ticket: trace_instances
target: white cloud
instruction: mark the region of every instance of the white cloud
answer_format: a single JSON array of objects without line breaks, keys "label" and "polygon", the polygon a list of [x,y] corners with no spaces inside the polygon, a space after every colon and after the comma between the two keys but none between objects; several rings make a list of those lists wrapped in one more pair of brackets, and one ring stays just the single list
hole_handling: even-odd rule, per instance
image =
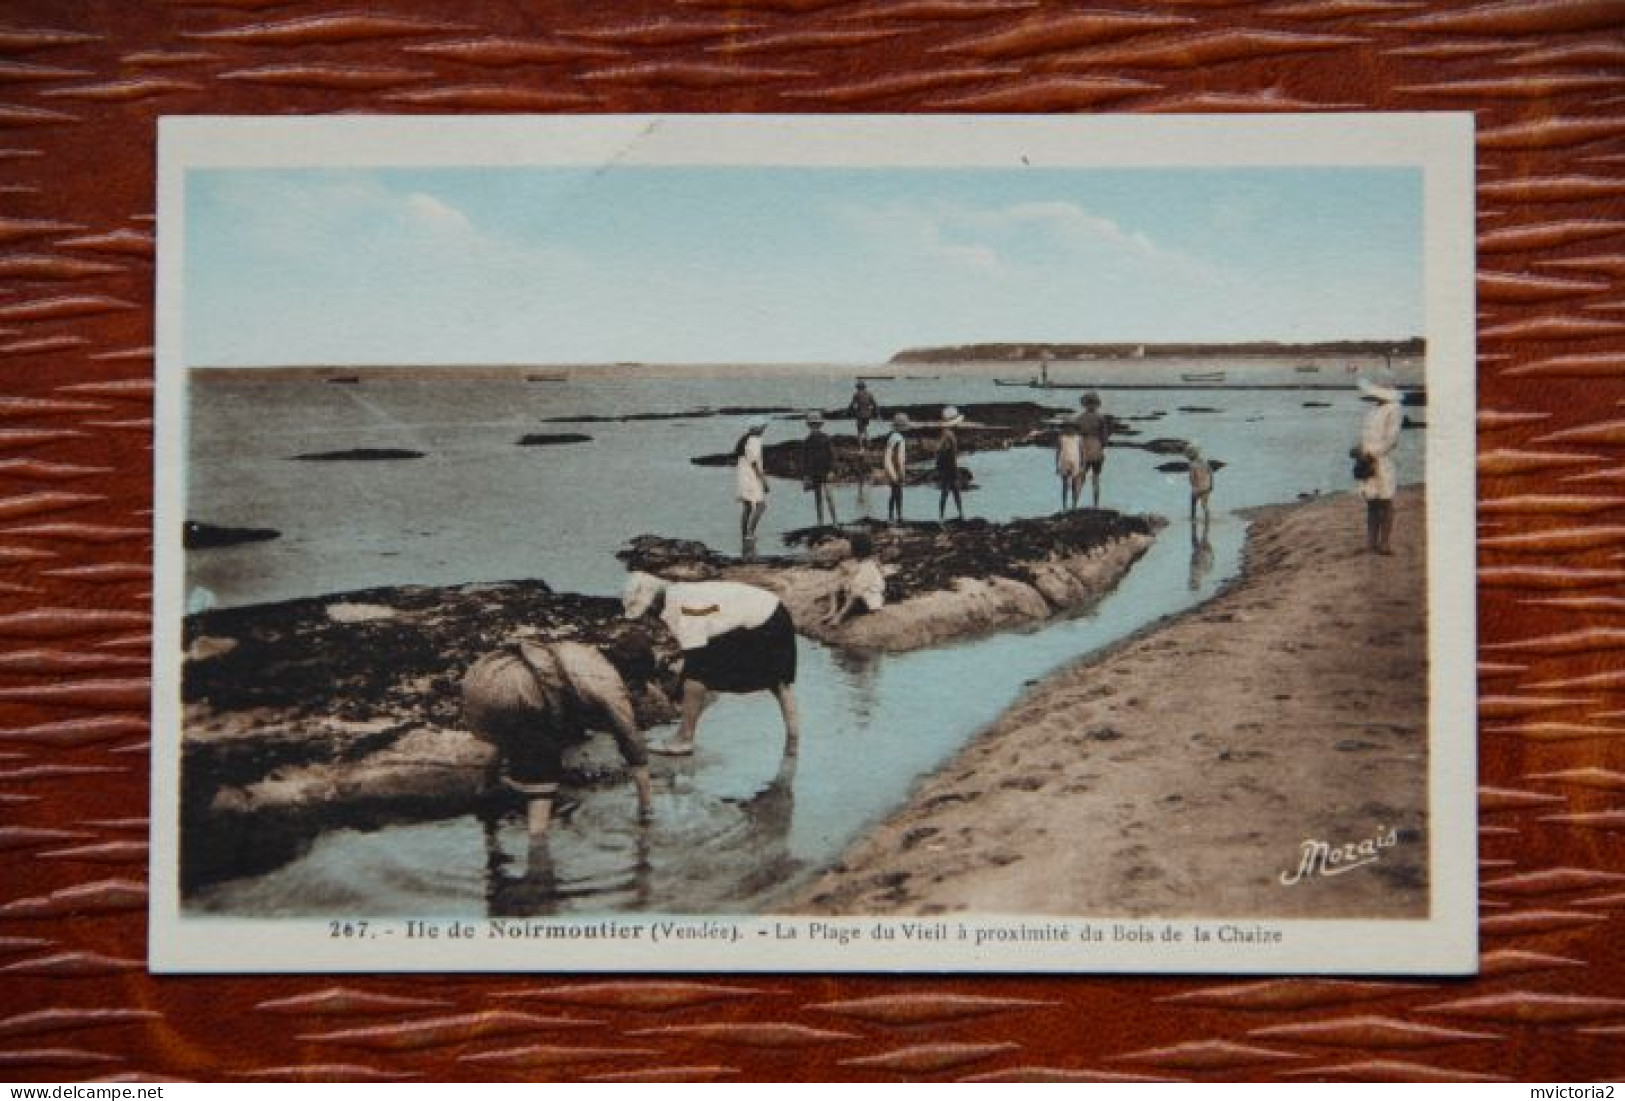
[{"label": "white cloud", "polygon": [[1197,277],[1210,274],[1210,266],[1181,251],[1158,244],[1149,236],[1066,200],[1046,200],[983,209],[947,203],[849,207],[842,214],[860,229],[875,248],[901,258],[942,265],[979,274],[1005,277],[1051,269],[1057,259],[1094,264],[1128,262],[1163,269],[1166,273]]},{"label": "white cloud", "polygon": [[849,206],[840,211],[841,216],[859,229],[867,242],[879,250],[897,258],[939,264],[984,275],[997,275],[1003,273],[1004,265],[998,251],[989,244],[966,240],[954,240],[950,221],[942,207],[927,208],[906,204],[891,204],[884,206]]},{"label": "white cloud", "polygon": [[461,232],[472,232],[473,226],[470,220],[462,211],[440,199],[422,192],[414,192],[403,199],[404,212],[414,223],[438,232],[452,231]]}]

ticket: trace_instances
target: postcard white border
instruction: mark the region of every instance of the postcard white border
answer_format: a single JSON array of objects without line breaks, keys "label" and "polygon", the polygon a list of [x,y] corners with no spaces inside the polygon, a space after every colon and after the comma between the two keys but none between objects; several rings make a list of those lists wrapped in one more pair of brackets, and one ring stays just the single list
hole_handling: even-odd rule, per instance
[{"label": "postcard white border", "polygon": [[[209,972],[618,971],[1467,974],[1477,970],[1475,480],[1475,315],[1472,115],[1456,113],[1088,117],[974,116],[171,117],[160,120],[159,147],[152,845],[149,963],[154,972]],[[876,922],[898,927],[896,918],[732,918],[624,915],[600,919],[536,919],[536,925],[635,929],[637,938],[490,939],[483,920],[434,921],[440,936],[407,940],[405,920],[372,920],[367,936],[331,937],[329,920],[208,918],[181,914],[178,876],[181,646],[186,435],[183,325],[186,172],[196,168],[512,166],[596,166],[631,165],[944,168],[1411,167],[1423,170],[1429,404],[1427,545],[1430,594],[1429,917],[1421,920],[1315,921],[1135,920],[1109,917],[952,916],[946,943],[867,937]],[[1069,927],[1071,938],[983,944],[957,940],[955,927]],[[1278,929],[1282,939],[1274,945],[1193,943],[1194,926]],[[1150,927],[1150,942],[1079,943],[1084,928]],[[662,921],[693,935],[657,939]],[[775,935],[785,924],[799,927],[794,940]],[[837,932],[859,932],[843,946]],[[464,925],[479,935],[450,935]]]}]

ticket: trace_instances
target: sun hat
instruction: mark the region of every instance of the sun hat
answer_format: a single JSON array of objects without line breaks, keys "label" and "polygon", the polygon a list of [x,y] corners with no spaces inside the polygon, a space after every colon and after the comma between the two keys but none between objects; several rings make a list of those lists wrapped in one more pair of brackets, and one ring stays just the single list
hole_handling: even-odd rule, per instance
[{"label": "sun hat", "polygon": [[1096,407],[1100,405],[1101,401],[1097,393],[1091,390],[1085,393],[1080,400],[1080,404],[1089,407]]},{"label": "sun hat", "polygon": [[1398,403],[1401,399],[1401,393],[1395,388],[1365,379],[1361,379],[1358,384],[1360,391],[1364,394],[1382,403]]},{"label": "sun hat", "polygon": [[945,427],[952,427],[961,424],[965,419],[956,406],[950,405],[943,409],[942,414],[942,420]]},{"label": "sun hat", "polygon": [[892,422],[895,428],[901,429],[909,427],[910,422],[906,413],[899,412],[893,416]]},{"label": "sun hat", "polygon": [[1200,457],[1200,452],[1197,446],[1191,443],[1187,443],[1184,449],[1184,455],[1191,460]]},{"label": "sun hat", "polygon": [[824,424],[824,417],[821,411],[813,410],[806,415],[806,423],[814,426]]}]

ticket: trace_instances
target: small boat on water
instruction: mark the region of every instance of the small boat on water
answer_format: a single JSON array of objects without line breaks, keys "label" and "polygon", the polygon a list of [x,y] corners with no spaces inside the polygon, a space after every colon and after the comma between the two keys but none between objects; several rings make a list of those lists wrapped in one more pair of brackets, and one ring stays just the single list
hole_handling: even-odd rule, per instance
[{"label": "small boat on water", "polygon": [[568,381],[568,374],[564,372],[552,372],[550,373],[538,373],[528,374],[524,377],[526,382],[564,382]]},{"label": "small boat on water", "polygon": [[1225,381],[1226,376],[1224,371],[1213,371],[1211,372],[1194,372],[1181,374],[1181,379],[1186,382],[1221,382]]},{"label": "small boat on water", "polygon": [[360,383],[360,376],[350,375],[332,376],[327,378],[326,382],[330,384],[334,384],[355,385]]},{"label": "small boat on water", "polygon": [[1302,373],[1318,373],[1321,369],[1315,365],[1301,365],[1294,368],[1295,372]]}]

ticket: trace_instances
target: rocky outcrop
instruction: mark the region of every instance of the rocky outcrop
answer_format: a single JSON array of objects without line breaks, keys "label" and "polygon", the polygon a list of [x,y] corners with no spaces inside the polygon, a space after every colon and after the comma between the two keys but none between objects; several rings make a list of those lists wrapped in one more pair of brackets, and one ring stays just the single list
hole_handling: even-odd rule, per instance
[{"label": "rocky outcrop", "polygon": [[1104,510],[1080,510],[1044,518],[998,524],[979,520],[944,525],[917,523],[892,528],[873,523],[865,524],[887,577],[887,606],[833,626],[826,621],[828,603],[842,582],[839,566],[851,553],[847,534],[829,529],[808,529],[785,536],[810,548],[806,557],[732,558],[695,543],[641,535],[619,553],[629,566],[674,580],[730,579],[761,586],[777,594],[789,610],[800,633],[832,645],[872,651],[909,651],[1033,624],[1055,616],[1085,610],[1111,591],[1151,544],[1164,521],[1160,517],[1128,516]]},{"label": "rocky outcrop", "polygon": [[396,448],[357,448],[337,451],[301,454],[293,458],[297,461],[394,461],[424,458],[424,453],[416,450]]},{"label": "rocky outcrop", "polygon": [[253,528],[236,528],[189,520],[184,523],[183,534],[183,547],[188,550],[206,549],[231,546],[279,538],[281,533],[275,529]]},{"label": "rocky outcrop", "polygon": [[[187,887],[281,865],[323,830],[341,826],[372,828],[392,820],[457,815],[509,797],[486,782],[491,749],[461,728],[461,676],[474,660],[512,638],[568,639],[596,645],[622,669],[643,726],[675,717],[669,698],[647,680],[653,669],[628,657],[636,648],[616,644],[647,629],[623,619],[619,600],[553,593],[544,583],[530,581],[443,588],[415,587],[377,590],[194,614],[185,620],[182,692],[186,710],[182,756],[182,877]],[[623,768],[610,738],[594,735],[570,755],[566,775],[577,784],[609,779]]]},{"label": "rocky outcrop", "polygon": [[560,445],[590,442],[593,437],[580,433],[534,433],[524,435],[517,441],[517,445],[526,447]]},{"label": "rocky outcrop", "polygon": [[[908,485],[933,483],[936,450],[941,431],[942,404],[890,405],[882,405],[882,417],[870,425],[868,447],[860,449],[855,435],[831,433],[836,462],[832,480],[841,485],[865,481],[876,484],[884,480],[880,472],[882,443],[891,430],[890,419],[900,412],[908,416],[912,426],[905,431],[910,459]],[[959,408],[967,420],[954,430],[962,456],[1028,446],[1054,447],[1057,425],[1077,409],[1023,401],[968,404]],[[763,443],[763,463],[768,476],[794,480],[803,479],[801,459],[805,430],[800,425],[790,424],[770,430],[770,437],[784,431],[795,433],[790,439],[770,439]],[[695,465],[725,467],[737,462],[732,453],[711,453],[690,459]],[[1140,432],[1125,421],[1109,417],[1114,440],[1125,444]],[[843,407],[823,413],[829,422],[853,421],[852,414]],[[971,470],[960,467],[960,487],[970,488],[975,480]]]}]

